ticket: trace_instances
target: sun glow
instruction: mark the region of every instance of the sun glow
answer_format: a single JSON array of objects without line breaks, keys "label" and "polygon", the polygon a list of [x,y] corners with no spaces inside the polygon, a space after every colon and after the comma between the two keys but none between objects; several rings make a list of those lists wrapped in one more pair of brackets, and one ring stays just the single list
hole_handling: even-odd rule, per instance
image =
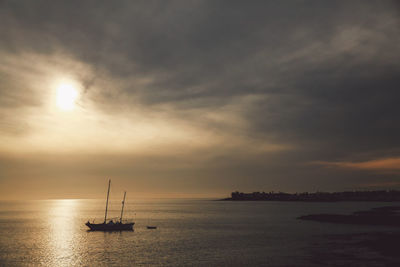
[{"label": "sun glow", "polygon": [[57,107],[63,110],[73,110],[74,108],[79,94],[78,91],[72,84],[68,83],[61,83],[57,88],[57,92],[56,99]]}]

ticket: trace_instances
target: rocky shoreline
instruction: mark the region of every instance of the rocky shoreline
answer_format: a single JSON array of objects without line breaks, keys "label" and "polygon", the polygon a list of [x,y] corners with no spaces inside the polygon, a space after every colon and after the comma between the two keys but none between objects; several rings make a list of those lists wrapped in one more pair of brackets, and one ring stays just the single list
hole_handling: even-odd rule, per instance
[{"label": "rocky shoreline", "polygon": [[400,206],[386,206],[384,207],[374,208],[370,210],[354,212],[354,213],[350,215],[332,214],[314,214],[301,216],[296,219],[309,220],[321,222],[335,223],[348,224],[371,225],[380,225],[393,226],[400,227]]}]

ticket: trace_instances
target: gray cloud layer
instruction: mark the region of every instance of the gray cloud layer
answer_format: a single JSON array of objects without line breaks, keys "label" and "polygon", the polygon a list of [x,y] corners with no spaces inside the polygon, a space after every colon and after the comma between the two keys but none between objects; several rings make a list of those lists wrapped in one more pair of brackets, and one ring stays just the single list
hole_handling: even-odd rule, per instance
[{"label": "gray cloud layer", "polygon": [[[194,185],[200,187],[205,176],[219,177],[221,191],[226,183],[229,191],[239,185],[246,189],[259,189],[306,190],[352,188],[364,183],[400,181],[398,176],[393,174],[380,174],[327,168],[307,163],[315,161],[364,161],[388,157],[400,157],[399,127],[400,107],[398,103],[400,96],[400,23],[399,4],[395,1],[234,1],[87,1],[81,3],[72,1],[3,1],[0,5],[0,52],[14,56],[26,51],[40,55],[65,53],[95,69],[91,75],[79,77],[87,92],[103,76],[124,82],[114,88],[103,88],[97,97],[98,105],[107,110],[112,110],[119,106],[139,105],[151,109],[166,105],[170,106],[175,117],[222,131],[236,131],[247,138],[291,146],[295,149],[243,158],[240,151],[222,153],[218,147],[212,148],[207,152],[212,155],[208,162],[218,166],[193,175]],[[238,99],[248,97],[252,99],[235,106],[235,110],[247,122],[248,128],[239,129],[219,121],[213,123],[203,117],[203,113],[231,105]],[[30,98],[13,100],[10,85],[16,85],[1,72],[0,79],[9,86],[0,88],[2,110],[36,102]],[[191,175],[177,171],[175,175]],[[146,83],[138,83],[139,79],[146,79]],[[201,165],[193,163],[194,170]],[[178,160],[172,164],[180,165]]]}]

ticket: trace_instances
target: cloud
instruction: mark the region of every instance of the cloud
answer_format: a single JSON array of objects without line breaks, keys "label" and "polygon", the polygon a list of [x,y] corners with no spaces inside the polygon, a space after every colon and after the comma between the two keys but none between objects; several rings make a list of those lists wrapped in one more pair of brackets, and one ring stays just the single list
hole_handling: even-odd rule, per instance
[{"label": "cloud", "polygon": [[[215,177],[203,185],[206,189],[213,183],[236,185],[258,191],[270,186],[280,190],[313,187],[317,190],[348,188],[366,182],[374,182],[381,178],[370,174],[349,174],[348,169],[367,169],[369,159],[395,159],[400,157],[400,148],[398,120],[399,115],[400,54],[397,47],[400,42],[400,19],[397,1],[353,1],[339,2],[301,1],[259,2],[225,1],[117,1],[85,1],[77,5],[68,1],[41,1],[29,2],[1,1],[0,6],[0,59],[0,138],[3,155],[24,151],[56,154],[60,152],[60,144],[67,144],[70,149],[62,153],[80,153],[95,151],[108,159],[107,153],[135,154],[141,153],[159,157],[178,154],[180,160],[193,159],[192,170],[202,169],[202,175],[193,175],[200,181]],[[83,92],[75,119],[54,113],[49,106],[54,78],[64,76],[80,83]],[[194,159],[207,153],[207,164],[203,165]],[[170,170],[169,179],[184,174]],[[335,168],[324,168],[333,162],[344,164]],[[118,168],[133,172],[126,162]],[[307,166],[307,162],[326,162]]]},{"label": "cloud", "polygon": [[396,158],[389,158],[377,159],[361,162],[317,162],[313,162],[313,164],[321,165],[327,167],[335,167],[339,168],[359,170],[374,171],[387,171],[400,172],[400,158],[398,157]]},{"label": "cloud", "polygon": [[376,188],[389,188],[398,187],[400,184],[400,182],[396,181],[391,181],[387,182],[380,182],[374,183],[364,184],[360,185],[363,187]]}]

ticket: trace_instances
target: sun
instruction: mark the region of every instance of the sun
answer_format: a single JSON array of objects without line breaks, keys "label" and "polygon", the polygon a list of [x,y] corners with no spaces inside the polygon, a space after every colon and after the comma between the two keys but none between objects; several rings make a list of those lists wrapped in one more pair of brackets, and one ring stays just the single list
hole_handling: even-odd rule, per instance
[{"label": "sun", "polygon": [[58,108],[65,111],[72,110],[75,108],[76,101],[78,97],[79,94],[77,89],[71,84],[67,83],[62,83],[57,87],[56,102]]}]

